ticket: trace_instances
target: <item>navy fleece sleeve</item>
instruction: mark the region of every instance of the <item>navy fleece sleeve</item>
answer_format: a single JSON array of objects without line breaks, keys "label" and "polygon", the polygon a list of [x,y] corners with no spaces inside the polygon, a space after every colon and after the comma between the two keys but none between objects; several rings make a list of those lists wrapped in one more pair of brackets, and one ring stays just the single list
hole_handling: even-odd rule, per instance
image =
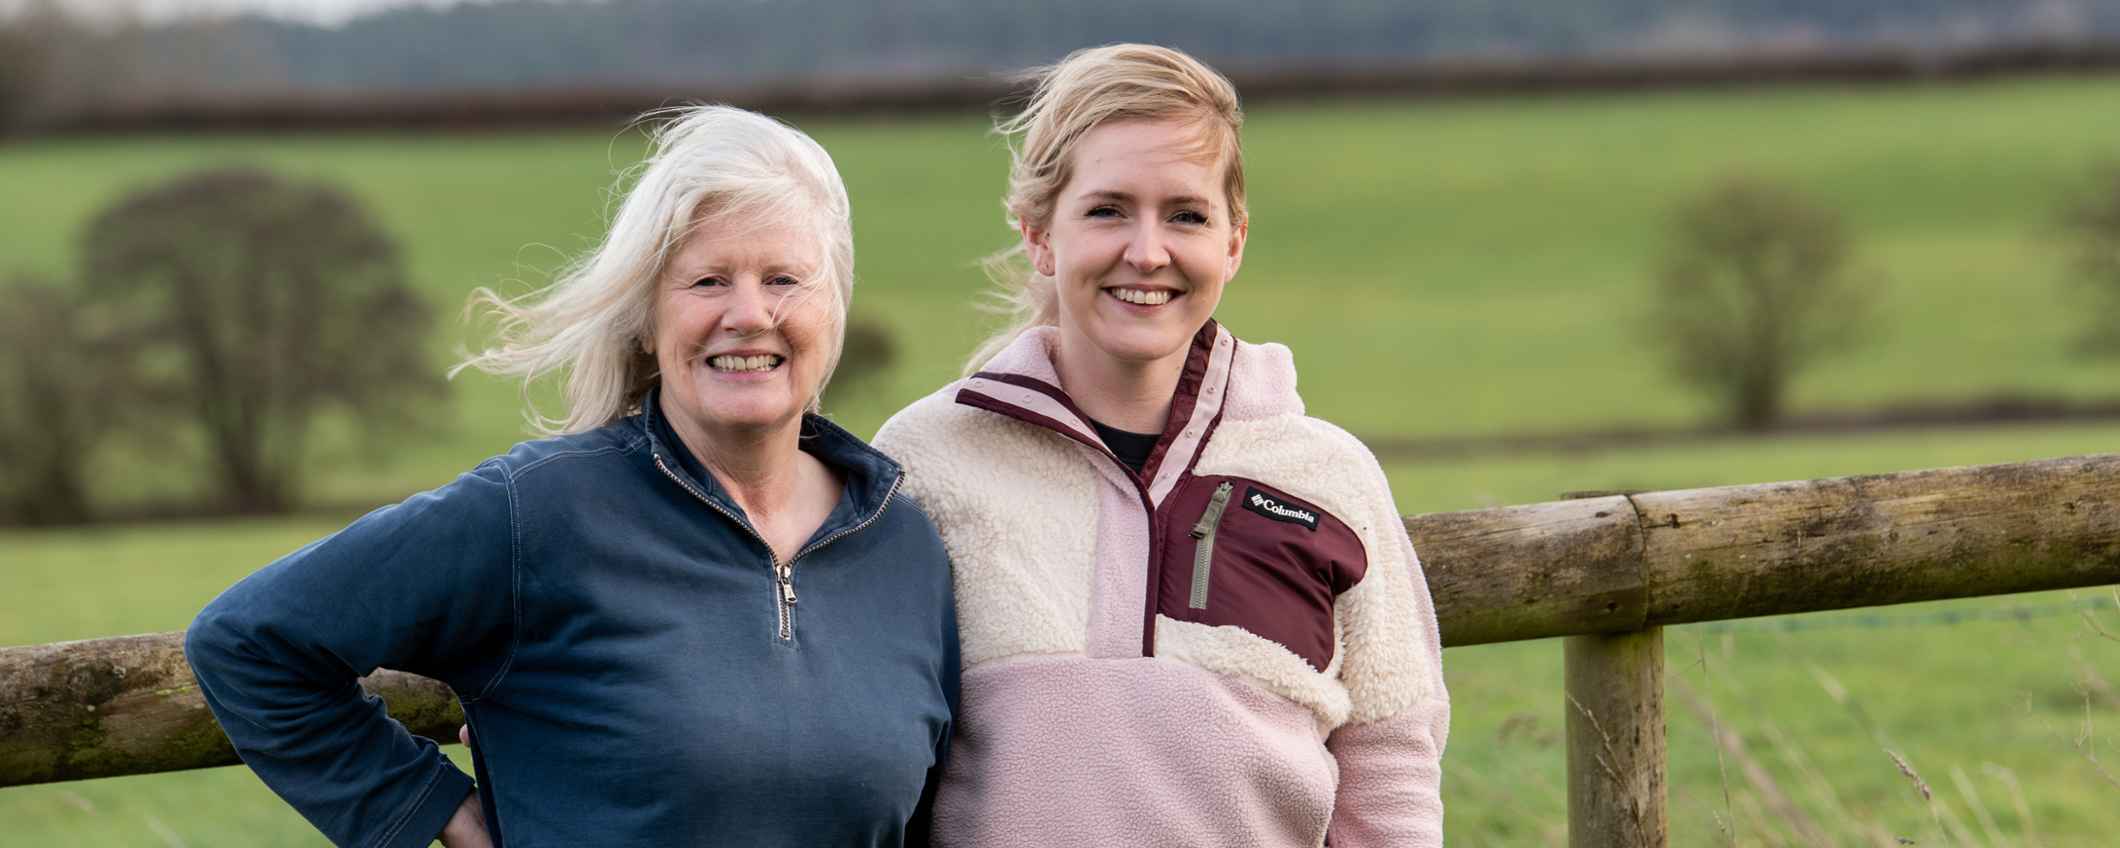
[{"label": "navy fleece sleeve", "polygon": [[943,655],[939,669],[939,678],[952,719],[941,733],[935,747],[935,761],[926,774],[924,787],[908,825],[905,843],[906,848],[924,848],[932,843],[933,823],[933,804],[946,766],[951,741],[960,712],[961,651],[953,591],[946,572],[944,578],[945,594],[940,608],[943,625]]},{"label": "navy fleece sleeve", "polygon": [[427,846],[473,786],[427,739],[415,737],[387,716],[381,701],[364,695],[356,679],[382,666],[438,678],[473,700],[499,681],[510,660],[515,599],[513,511],[509,479],[495,460],[444,486],[383,509],[254,573],[210,603],[188,630],[185,651],[213,713],[241,756],[260,778],[338,846]]}]

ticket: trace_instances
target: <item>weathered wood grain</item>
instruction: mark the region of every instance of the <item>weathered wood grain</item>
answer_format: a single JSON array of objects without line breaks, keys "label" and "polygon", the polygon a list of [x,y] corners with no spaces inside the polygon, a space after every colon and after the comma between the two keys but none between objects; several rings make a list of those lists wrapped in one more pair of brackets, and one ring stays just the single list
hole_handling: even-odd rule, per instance
[{"label": "weathered wood grain", "polygon": [[[236,755],[212,717],[182,653],[182,633],[163,633],[0,649],[0,787],[209,767],[237,763]],[[440,682],[384,669],[362,681],[364,688],[384,699],[392,714],[416,734],[453,742],[462,716],[452,693]]]},{"label": "weathered wood grain", "polygon": [[1406,519],[1436,605],[1444,645],[1466,645],[1593,632],[1617,632],[1639,629],[1647,620],[1649,596],[1641,568],[1641,533],[1633,508],[1624,495],[1471,511],[1428,514]]},{"label": "weathered wood grain", "polygon": [[1650,587],[1649,624],[1660,625],[2120,583],[2120,454],[2036,462],[1643,494],[1632,498],[1643,519],[1644,567]]},{"label": "weathered wood grain", "polygon": [[1435,600],[1445,646],[1578,634],[1623,632],[1641,627],[2120,583],[2120,454],[2033,462],[1640,494],[1408,517],[1407,521]]},{"label": "weathered wood grain", "polygon": [[1564,680],[1567,748],[1569,843],[1572,848],[1660,848],[1668,843],[1667,787],[1665,783],[1666,733],[1663,705],[1664,650],[1661,627],[1614,635],[1579,635],[1565,638]]}]

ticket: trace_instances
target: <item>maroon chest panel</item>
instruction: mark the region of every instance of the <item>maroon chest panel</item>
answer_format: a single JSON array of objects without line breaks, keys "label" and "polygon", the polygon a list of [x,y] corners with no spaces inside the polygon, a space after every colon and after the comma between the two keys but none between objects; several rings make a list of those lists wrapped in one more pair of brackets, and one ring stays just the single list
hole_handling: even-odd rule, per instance
[{"label": "maroon chest panel", "polygon": [[1280,644],[1322,671],[1334,657],[1333,608],[1337,596],[1359,583],[1366,571],[1366,556],[1358,536],[1343,522],[1318,507],[1265,484],[1239,477],[1209,476],[1182,480],[1158,511],[1160,548],[1154,555],[1157,613],[1173,619],[1213,626],[1235,626]]}]

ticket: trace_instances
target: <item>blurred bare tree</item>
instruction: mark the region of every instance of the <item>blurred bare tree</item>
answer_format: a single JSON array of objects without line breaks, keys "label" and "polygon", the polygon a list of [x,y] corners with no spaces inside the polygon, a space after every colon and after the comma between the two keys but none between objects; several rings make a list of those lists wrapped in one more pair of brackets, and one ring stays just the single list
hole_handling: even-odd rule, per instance
[{"label": "blurred bare tree", "polygon": [[126,411],[136,399],[132,391],[136,362],[129,354],[129,340],[124,335],[97,331],[86,319],[77,293],[28,274],[17,274],[0,286],[0,385],[0,519],[10,523],[49,524],[81,522],[91,517],[90,464],[99,442],[126,419]]},{"label": "blurred bare tree", "polygon": [[2092,322],[2080,340],[2080,350],[2087,354],[2102,356],[2120,356],[2120,161],[2112,161],[2096,168],[2082,188],[2065,203],[2062,216],[2063,229],[2075,248],[2074,267],[2078,282],[2085,287],[2096,302],[2090,312]]},{"label": "blurred bare tree", "polygon": [[1759,179],[1731,176],[1682,203],[1672,221],[1675,236],[1656,283],[1647,336],[1666,355],[1670,368],[1682,381],[1717,398],[1733,425],[1752,430],[1769,429],[1781,419],[1788,387],[1801,371],[1858,343],[1875,307],[1872,293],[1848,272],[1849,238],[1844,224],[1834,210],[1795,190]]},{"label": "blurred bare tree", "polygon": [[126,197],[90,221],[82,244],[84,287],[95,309],[141,341],[158,393],[177,400],[164,411],[172,420],[195,419],[204,435],[227,506],[244,511],[281,511],[294,503],[312,419],[333,407],[354,416],[367,434],[410,425],[422,404],[439,397],[445,387],[423,344],[432,323],[429,306],[412,289],[396,245],[351,195],[327,184],[292,181],[261,170],[234,168],[193,173]]},{"label": "blurred bare tree", "polygon": [[64,24],[51,0],[41,0],[11,15],[0,18],[0,135],[19,129],[29,124],[42,104],[50,84],[54,49],[54,31]]},{"label": "blurred bare tree", "polygon": [[[137,109],[203,79],[202,72],[185,72],[179,65],[158,66],[148,63],[144,46],[156,40],[159,30],[127,13],[129,7],[111,6],[93,22],[81,18],[58,0],[18,0],[10,7],[7,0],[0,0],[0,133],[47,130],[51,125],[116,104]],[[227,64],[202,37],[193,38],[202,48],[190,61],[219,71]]]}]

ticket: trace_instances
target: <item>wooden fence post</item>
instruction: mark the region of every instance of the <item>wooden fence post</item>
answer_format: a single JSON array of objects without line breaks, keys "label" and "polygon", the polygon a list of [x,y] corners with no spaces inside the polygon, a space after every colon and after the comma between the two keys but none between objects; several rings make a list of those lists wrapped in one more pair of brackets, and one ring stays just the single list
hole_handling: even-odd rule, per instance
[{"label": "wooden fence post", "polygon": [[1668,843],[1666,804],[1666,746],[1662,680],[1664,663],[1662,627],[1651,627],[1630,633],[1568,636],[1565,640],[1565,667],[1569,840],[1570,848],[1664,848]]}]

